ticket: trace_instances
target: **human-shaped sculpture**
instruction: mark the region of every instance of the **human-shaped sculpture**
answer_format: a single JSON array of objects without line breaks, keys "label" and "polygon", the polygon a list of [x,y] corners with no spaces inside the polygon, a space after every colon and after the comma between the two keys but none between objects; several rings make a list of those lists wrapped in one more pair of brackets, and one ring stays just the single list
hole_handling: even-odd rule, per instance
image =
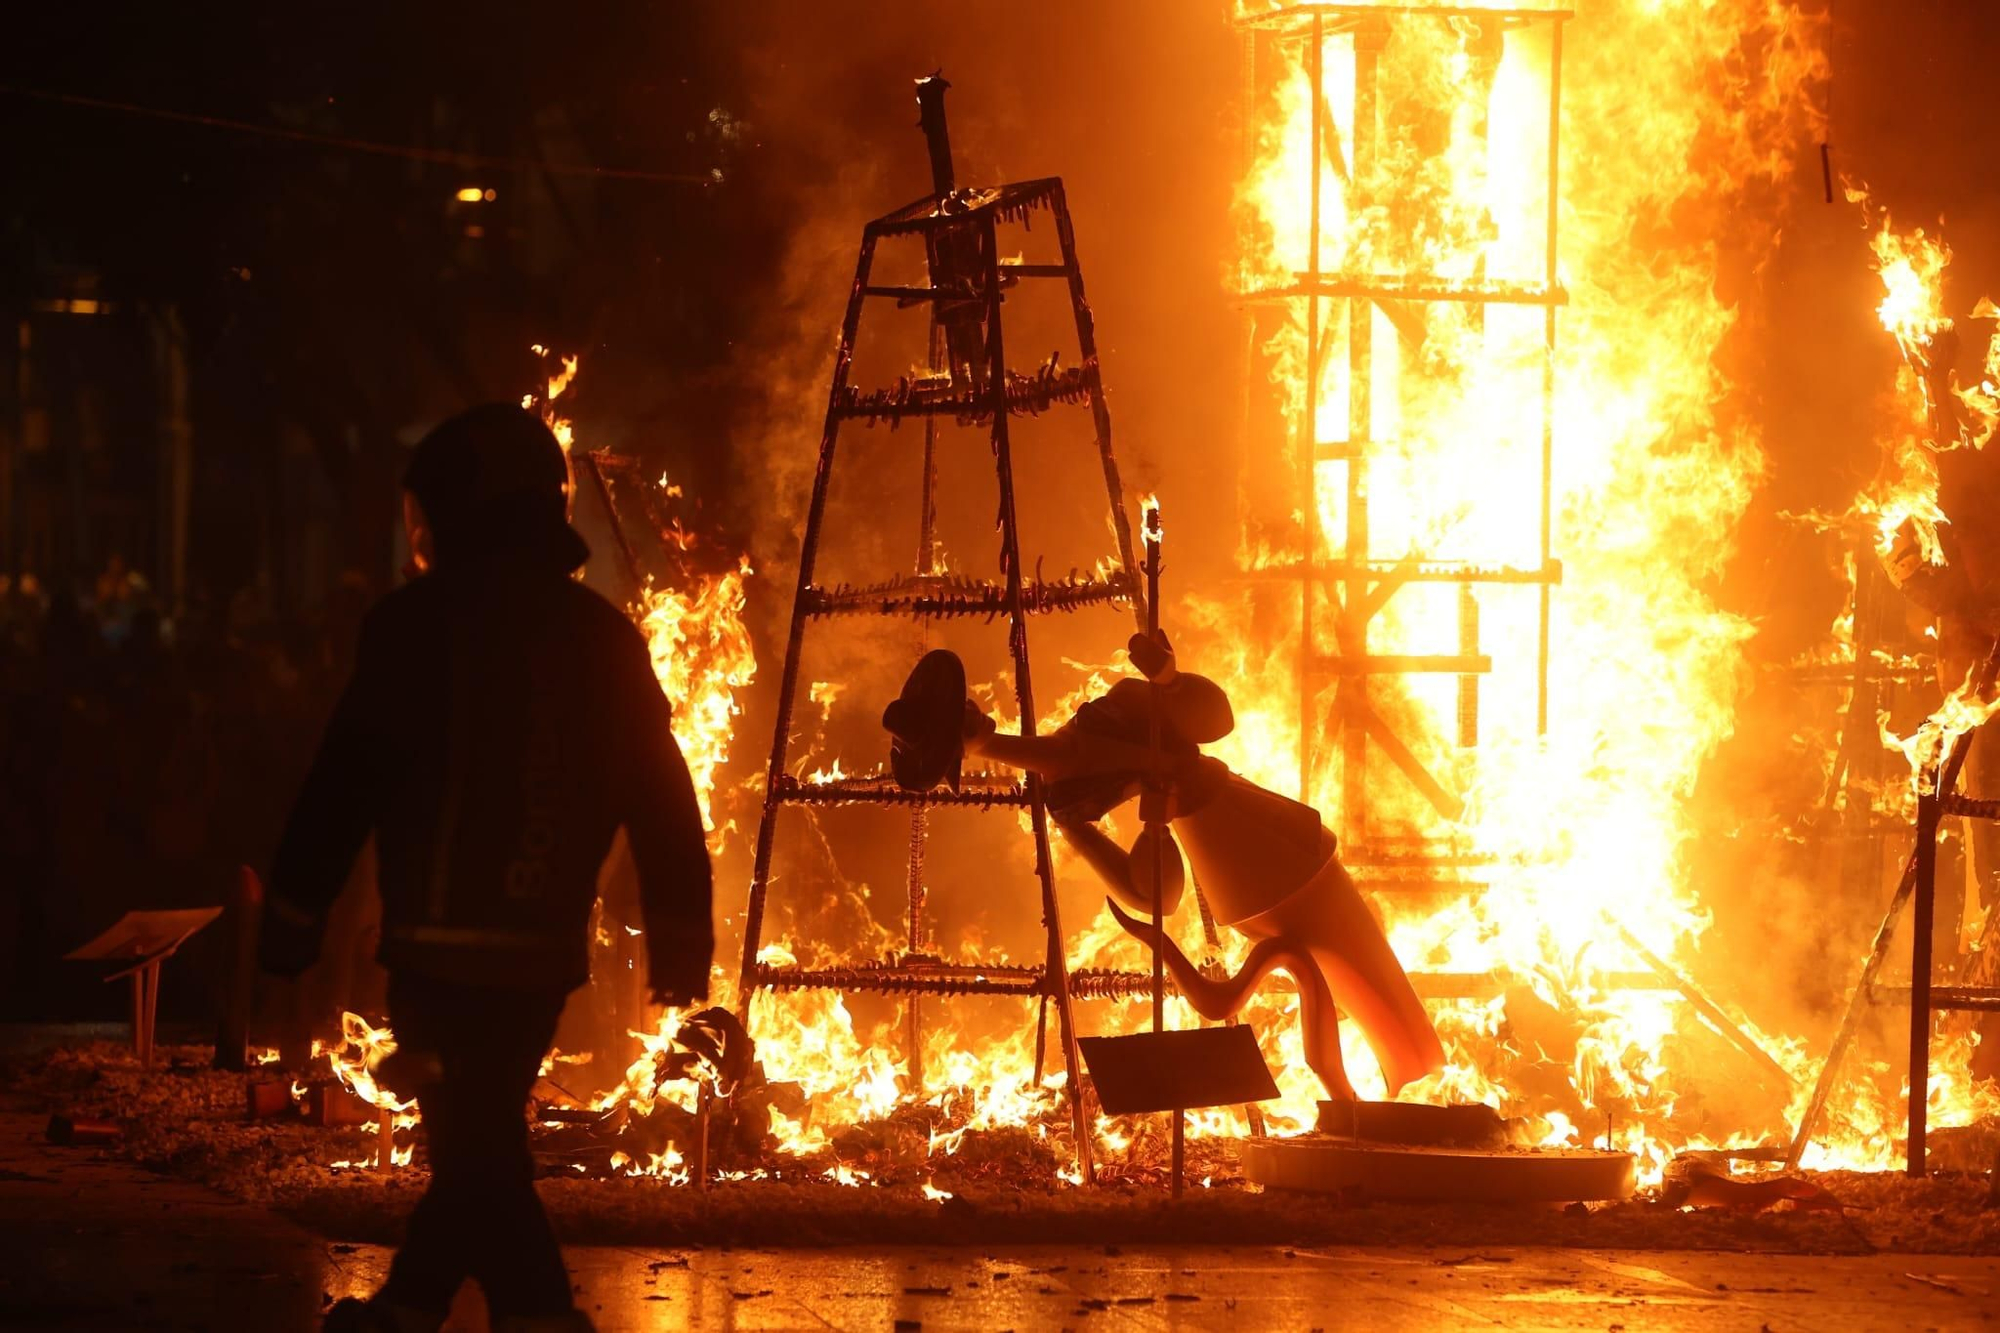
[{"label": "human-shaped sculpture", "polygon": [[[1238,1012],[1267,973],[1283,968],[1298,984],[1306,1059],[1333,1100],[1355,1100],[1340,1048],[1336,1005],[1361,1025],[1392,1097],[1404,1086],[1444,1067],[1443,1049],[1420,1002],[1371,912],[1337,857],[1335,839],[1314,808],[1266,790],[1199,752],[1235,728],[1231,702],[1213,680],[1179,669],[1166,637],[1134,635],[1127,651],[1147,679],[1126,678],[1084,703],[1062,727],[1043,737],[1005,734],[966,697],[963,666],[943,649],[926,655],[882,720],[892,735],[892,767],[900,784],[915,791],[957,781],[963,755],[1039,774],[1058,829],[1112,891],[1111,911],[1129,932],[1152,945],[1152,927],[1119,907],[1152,913],[1152,856],[1162,856],[1163,911],[1172,912],[1185,887],[1176,838],[1216,919],[1258,941],[1235,977],[1206,978],[1168,938],[1158,944],[1182,994],[1203,1017],[1218,1021]],[[1128,854],[1097,823],[1132,798],[1161,803],[1173,837],[1159,848],[1144,834]],[[1155,698],[1161,714],[1160,747],[1150,745]]]}]

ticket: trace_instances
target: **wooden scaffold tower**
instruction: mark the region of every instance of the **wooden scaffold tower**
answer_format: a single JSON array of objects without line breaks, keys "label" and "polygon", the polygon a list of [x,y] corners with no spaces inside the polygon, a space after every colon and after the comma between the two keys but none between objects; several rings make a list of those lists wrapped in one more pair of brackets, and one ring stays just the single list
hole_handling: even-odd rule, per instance
[{"label": "wooden scaffold tower", "polygon": [[[1481,680],[1495,665],[1480,635],[1481,601],[1505,588],[1533,590],[1537,616],[1534,704],[1537,730],[1547,728],[1551,593],[1563,575],[1552,545],[1556,312],[1568,301],[1557,275],[1562,37],[1569,10],[1307,2],[1242,15],[1246,107],[1265,103],[1281,80],[1303,76],[1310,112],[1306,246],[1285,279],[1241,294],[1250,319],[1296,319],[1304,331],[1305,372],[1299,400],[1275,406],[1290,418],[1296,471],[1289,502],[1301,521],[1295,556],[1251,577],[1297,584],[1300,800],[1337,794],[1343,857],[1366,888],[1436,895],[1483,893],[1482,858],[1425,840],[1413,846],[1370,826],[1368,790],[1374,772],[1395,773],[1447,824],[1464,814],[1464,797],[1419,754],[1428,738],[1405,736],[1383,705],[1394,680],[1428,674],[1456,678],[1456,746],[1479,744]],[[1383,52],[1401,25],[1473,25],[1472,60],[1488,87],[1509,44],[1538,41],[1547,61],[1543,190],[1534,273],[1489,277],[1482,257],[1475,277],[1328,266],[1322,231],[1334,208],[1322,195],[1341,189],[1348,217],[1365,214],[1393,128],[1385,123],[1380,73]],[[1411,356],[1444,303],[1468,307],[1475,327],[1484,330],[1490,309],[1520,307],[1540,312],[1538,510],[1522,515],[1538,559],[1530,566],[1485,559],[1429,559],[1381,549],[1370,538],[1370,469],[1377,455],[1396,443],[1381,437],[1377,363],[1398,350],[1379,345],[1392,338]],[[1386,606],[1423,585],[1456,586],[1458,643],[1453,653],[1383,652],[1370,639]],[[1335,50],[1352,63],[1351,104],[1344,135],[1331,98],[1349,82],[1328,71],[1328,55]],[[1344,359],[1345,408],[1336,430],[1321,399],[1338,357]],[[1339,527],[1328,533],[1321,520],[1322,467],[1337,467]],[[1330,740],[1339,757],[1339,791],[1324,794]],[[1483,114],[1472,121],[1472,134],[1489,133]]]}]

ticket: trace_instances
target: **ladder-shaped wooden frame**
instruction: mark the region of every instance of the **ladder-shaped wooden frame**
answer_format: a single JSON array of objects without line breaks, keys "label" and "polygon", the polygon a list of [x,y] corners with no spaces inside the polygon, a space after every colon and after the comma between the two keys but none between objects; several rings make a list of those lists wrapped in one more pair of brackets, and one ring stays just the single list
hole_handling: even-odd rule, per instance
[{"label": "ladder-shaped wooden frame", "polygon": [[[986,189],[965,189],[929,196],[866,225],[841,331],[805,528],[746,914],[740,996],[745,1018],[758,988],[874,991],[909,996],[915,1050],[915,1005],[923,994],[1033,995],[1056,1010],[1079,1168],[1092,1180],[1090,1129],[1071,1006],[1072,979],[1067,967],[1042,784],[1032,773],[1019,782],[969,775],[958,791],[905,792],[884,775],[810,783],[790,775],[791,729],[806,625],[820,616],[873,613],[924,620],[961,615],[1007,618],[1021,730],[1032,736],[1036,725],[1029,656],[1029,615],[1125,602],[1143,628],[1145,613],[1099,371],[1092,315],[1086,299],[1062,182],[1050,178]],[[1048,949],[1041,966],[953,964],[922,953],[919,887],[912,889],[910,952],[899,962],[813,968],[775,966],[758,960],[779,812],[787,805],[898,804],[915,808],[920,842],[922,810],[930,805],[1029,810]],[[893,425],[913,416],[926,422],[924,549],[917,573],[862,587],[824,588],[813,581],[840,426],[847,421]],[[1008,421],[1013,413],[1038,413],[1060,405],[1089,406],[1118,547],[1118,567],[1108,574],[1049,581],[1023,579]],[[932,498],[932,429],[939,417],[989,425],[998,481],[1002,579],[990,583],[930,572],[928,544]],[[983,312],[984,364],[948,367],[950,373],[865,394],[848,383],[863,310],[869,299],[930,304],[932,366],[944,355],[939,313],[974,306]],[[1004,289],[1034,279],[1065,281],[1074,314],[1080,362],[1019,375],[1006,368],[1001,312]],[[1044,209],[1053,216],[1060,248],[1060,264],[1001,263],[997,228]],[[920,238],[932,258],[931,287],[871,286],[877,244],[892,238]],[[1085,985],[1092,995],[1136,993],[1148,983],[1140,974],[1092,973]],[[937,255],[975,253],[974,274],[940,274]],[[1036,1075],[1042,1071],[1042,1032],[1038,1030]]]}]

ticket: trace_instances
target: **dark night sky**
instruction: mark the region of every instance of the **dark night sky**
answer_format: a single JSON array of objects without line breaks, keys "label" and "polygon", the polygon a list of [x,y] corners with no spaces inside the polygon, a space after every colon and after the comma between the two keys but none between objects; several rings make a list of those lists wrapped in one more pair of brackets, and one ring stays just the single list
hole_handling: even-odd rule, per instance
[{"label": "dark night sky", "polygon": [[[708,118],[731,68],[681,6],[602,5],[559,23],[545,6],[359,5],[332,14],[258,5],[199,7],[200,18],[154,6],[45,8],[15,27],[0,62],[0,82],[350,138],[524,160],[522,169],[471,170],[179,124],[124,113],[0,95],[0,142],[9,186],[0,213],[0,293],[20,301],[62,294],[81,272],[97,274],[106,298],[175,305],[189,330],[201,460],[196,499],[211,577],[246,553],[225,535],[264,500],[273,436],[288,425],[308,435],[348,519],[345,561],[374,573],[385,557],[384,526],[394,501],[395,437],[465,401],[518,395],[535,380],[529,343],[613,349],[592,387],[626,421],[700,420],[713,409],[688,400],[685,378],[718,361],[737,308],[723,288],[770,240],[730,212],[742,195],[703,184],[594,180],[536,170],[535,162],[604,164],[701,177],[734,165],[724,130]],[[451,194],[467,183],[495,188],[493,204],[455,205]]]}]

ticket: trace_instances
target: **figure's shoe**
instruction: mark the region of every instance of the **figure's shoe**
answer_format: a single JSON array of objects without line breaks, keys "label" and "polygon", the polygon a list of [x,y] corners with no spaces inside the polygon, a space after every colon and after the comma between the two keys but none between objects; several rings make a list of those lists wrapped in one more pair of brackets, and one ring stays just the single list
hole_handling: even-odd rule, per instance
[{"label": "figure's shoe", "polygon": [[927,653],[910,673],[900,696],[886,707],[881,721],[893,737],[889,764],[898,786],[907,791],[924,792],[946,782],[955,793],[960,786],[967,698],[964,668],[956,653],[941,649]]}]

